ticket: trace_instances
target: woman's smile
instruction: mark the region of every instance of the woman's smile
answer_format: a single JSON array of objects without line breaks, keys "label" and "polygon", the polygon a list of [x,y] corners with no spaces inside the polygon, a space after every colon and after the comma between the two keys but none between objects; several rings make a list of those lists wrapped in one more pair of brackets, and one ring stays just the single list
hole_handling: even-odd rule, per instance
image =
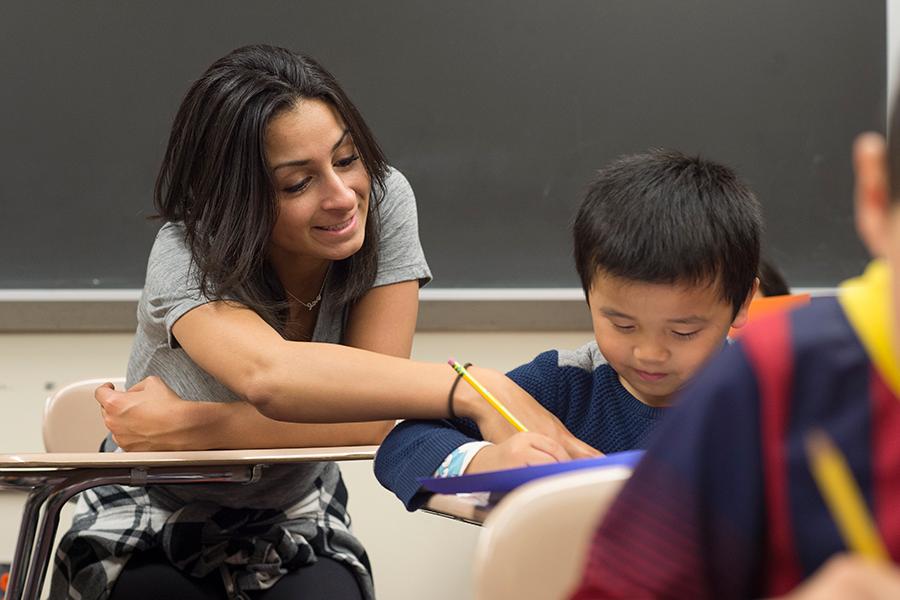
[{"label": "woman's smile", "polygon": [[341,237],[348,234],[352,235],[358,224],[358,213],[354,213],[351,217],[341,222],[330,225],[321,225],[315,226],[312,228],[330,237]]}]

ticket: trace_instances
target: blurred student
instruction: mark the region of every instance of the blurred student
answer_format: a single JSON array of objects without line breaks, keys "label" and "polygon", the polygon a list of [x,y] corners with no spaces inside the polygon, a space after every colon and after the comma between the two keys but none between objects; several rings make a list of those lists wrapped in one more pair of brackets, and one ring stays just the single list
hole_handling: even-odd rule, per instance
[{"label": "blurred student", "polygon": [[790,294],[790,289],[783,275],[773,262],[766,257],[762,257],[759,264],[759,271],[758,275],[759,281],[759,285],[758,294],[765,297],[786,295]]}]

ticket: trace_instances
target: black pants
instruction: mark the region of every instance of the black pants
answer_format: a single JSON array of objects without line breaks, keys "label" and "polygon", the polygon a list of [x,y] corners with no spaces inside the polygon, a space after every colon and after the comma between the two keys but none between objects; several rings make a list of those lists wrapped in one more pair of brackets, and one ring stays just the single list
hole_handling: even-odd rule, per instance
[{"label": "black pants", "polygon": [[[168,599],[191,600],[220,600],[225,597],[225,590],[220,573],[214,572],[201,579],[188,576],[171,565],[161,550],[156,549],[134,555],[126,564],[111,593],[110,600],[153,600]],[[362,600],[362,595],[351,569],[341,563],[328,557],[318,557],[317,562],[289,573],[282,577],[271,589],[247,593],[256,600]]]}]

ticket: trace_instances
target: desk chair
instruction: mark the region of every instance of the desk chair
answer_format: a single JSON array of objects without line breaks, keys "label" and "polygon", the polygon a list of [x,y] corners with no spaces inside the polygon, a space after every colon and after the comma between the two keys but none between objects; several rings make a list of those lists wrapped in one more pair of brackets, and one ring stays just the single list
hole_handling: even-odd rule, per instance
[{"label": "desk chair", "polygon": [[[358,446],[318,448],[168,452],[101,453],[96,451],[107,430],[89,430],[91,423],[102,422],[93,394],[93,388],[108,380],[86,380],[63,388],[48,399],[45,415],[44,438],[48,449],[61,450],[89,446],[89,451],[0,455],[0,489],[28,491],[8,582],[6,600],[38,600],[42,589],[62,507],[75,495],[90,488],[112,484],[139,486],[155,484],[184,485],[199,483],[251,483],[258,480],[265,465],[340,460],[372,460],[377,446]],[[74,406],[84,406],[85,415],[76,415],[66,424],[66,410],[76,410]],[[76,431],[84,426],[85,436],[72,436],[70,432],[59,433],[66,428]]]},{"label": "desk chair", "polygon": [[524,485],[507,495],[487,517],[476,547],[474,561],[475,600],[550,600],[567,598],[578,582],[589,545],[598,522],[621,487],[631,474],[631,469],[624,467],[609,467],[566,473],[536,480]]},{"label": "desk chair", "polygon": [[103,383],[112,382],[118,390],[124,389],[125,378],[118,378],[82,380],[63,387],[46,399],[42,427],[44,445],[46,452],[90,452],[97,451],[101,442],[108,433],[99,410],[99,406],[94,397],[94,390]]},{"label": "desk chair", "polygon": [[[790,294],[778,296],[756,297],[751,300],[748,313],[748,322],[752,322],[759,319],[764,316],[778,312],[792,309],[809,304],[811,301],[811,295],[807,293],[801,294]],[[731,329],[729,332],[729,337],[734,338],[739,337],[745,329],[741,328],[739,329]]]}]

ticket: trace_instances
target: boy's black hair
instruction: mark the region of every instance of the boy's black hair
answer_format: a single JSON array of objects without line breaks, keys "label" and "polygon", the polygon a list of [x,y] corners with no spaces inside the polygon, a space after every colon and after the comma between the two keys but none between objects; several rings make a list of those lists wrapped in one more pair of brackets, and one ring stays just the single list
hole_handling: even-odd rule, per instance
[{"label": "boy's black hair", "polygon": [[722,298],[732,305],[735,316],[746,299],[757,273],[760,253],[761,217],[759,205],[754,195],[732,170],[719,164],[671,151],[655,149],[645,153],[621,157],[599,171],[587,191],[574,223],[574,252],[576,265],[586,296],[598,271],[623,279],[652,283],[716,284]]}]

